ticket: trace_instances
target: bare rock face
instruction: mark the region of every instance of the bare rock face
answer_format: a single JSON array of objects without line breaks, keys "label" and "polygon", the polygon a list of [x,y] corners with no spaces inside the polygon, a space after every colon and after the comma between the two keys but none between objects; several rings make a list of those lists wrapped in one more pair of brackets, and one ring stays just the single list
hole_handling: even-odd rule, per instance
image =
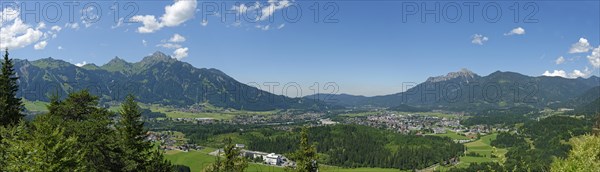
[{"label": "bare rock face", "polygon": [[480,76],[467,69],[464,68],[459,71],[455,72],[451,72],[444,76],[442,76],[432,77],[428,78],[426,82],[430,82],[432,83],[446,81],[456,79],[460,79],[460,81],[467,82],[467,83],[475,79],[480,77]]}]

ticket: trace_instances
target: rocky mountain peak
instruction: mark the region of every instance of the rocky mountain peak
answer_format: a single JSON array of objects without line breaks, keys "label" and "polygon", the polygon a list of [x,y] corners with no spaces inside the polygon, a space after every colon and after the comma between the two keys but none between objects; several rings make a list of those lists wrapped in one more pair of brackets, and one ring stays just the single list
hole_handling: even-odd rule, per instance
[{"label": "rocky mountain peak", "polygon": [[427,79],[427,82],[440,82],[454,79],[458,78],[462,80],[468,82],[476,78],[480,77],[480,76],[469,70],[465,68],[463,68],[456,72],[451,72],[447,74],[444,76],[431,77]]}]

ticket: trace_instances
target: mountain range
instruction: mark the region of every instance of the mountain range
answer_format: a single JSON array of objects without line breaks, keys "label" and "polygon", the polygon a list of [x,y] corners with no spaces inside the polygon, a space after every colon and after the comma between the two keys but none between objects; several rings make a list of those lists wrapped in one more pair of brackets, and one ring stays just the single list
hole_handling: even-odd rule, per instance
[{"label": "mountain range", "polygon": [[425,82],[417,84],[403,92],[394,94],[369,97],[344,94],[320,94],[307,96],[307,98],[319,99],[326,102],[343,106],[366,106],[399,108],[414,110],[414,108],[441,109],[463,111],[477,111],[483,109],[495,108],[528,107],[533,108],[556,107],[574,108],[579,105],[589,103],[600,97],[599,87],[600,83],[600,77],[593,76],[586,79],[582,78],[570,79],[559,77],[550,77],[546,76],[532,77],[513,72],[496,71],[486,76],[480,76],[466,69],[455,72],[451,72],[445,75],[428,78]]},{"label": "mountain range", "polygon": [[215,106],[229,108],[251,110],[296,109],[309,109],[322,110],[349,107],[365,106],[406,109],[410,110],[439,109],[463,111],[474,111],[487,108],[529,107],[533,108],[556,107],[574,108],[583,104],[589,104],[600,97],[600,78],[593,76],[587,79],[581,78],[572,79],[545,76],[533,77],[511,72],[497,71],[486,76],[480,76],[466,69],[444,75],[428,78],[425,82],[417,84],[403,92],[388,95],[368,97],[345,94],[319,94],[296,98],[276,95],[239,82],[218,69],[197,68],[188,63],[179,61],[161,52],[155,52],[139,62],[131,63],[117,57],[102,66],[91,64],[79,66],[57,59],[49,58],[32,61],[15,59],[15,67],[19,77],[20,90],[19,94],[26,99],[31,100],[47,101],[53,93],[64,97],[71,91],[86,89],[99,96],[101,101],[106,102],[122,100],[129,93],[136,95],[140,102],[184,107],[199,104],[208,103]]},{"label": "mountain range", "polygon": [[99,96],[102,102],[121,101],[129,93],[136,95],[140,102],[177,106],[188,106],[201,103],[209,103],[214,106],[238,109],[251,110],[296,109],[329,109],[328,105],[317,100],[309,100],[302,98],[291,98],[270,93],[241,83],[217,69],[195,68],[191,64],[179,61],[161,52],[156,52],[151,55],[143,58],[140,62],[131,63],[116,57],[104,65],[100,66],[89,64],[82,66],[76,66],[72,64],[58,59],[48,58],[33,61],[23,60],[15,60],[15,68],[19,77],[20,90],[19,94],[26,99],[31,100],[48,101],[48,97],[55,94],[63,97],[72,91],[86,89],[92,93]]}]

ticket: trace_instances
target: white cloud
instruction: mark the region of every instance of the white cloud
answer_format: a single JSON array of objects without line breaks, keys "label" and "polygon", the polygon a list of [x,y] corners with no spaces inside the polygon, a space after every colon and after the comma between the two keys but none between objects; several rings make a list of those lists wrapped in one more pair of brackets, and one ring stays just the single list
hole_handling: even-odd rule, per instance
[{"label": "white cloud", "polygon": [[173,35],[169,40],[169,42],[185,42],[186,40],[186,38],[181,35],[176,33],[176,34]]},{"label": "white cloud", "polygon": [[59,32],[63,29],[59,26],[55,25],[56,26],[52,26],[51,29],[52,30],[57,31],[55,32]]},{"label": "white cloud", "polygon": [[178,26],[188,20],[194,17],[195,12],[197,4],[196,0],[176,0],[174,4],[165,7],[165,13],[160,17],[160,21],[157,20],[155,16],[151,15],[137,15],[132,17],[131,21],[136,22],[140,22],[144,25],[138,28],[138,33],[152,33],[159,30],[163,27],[173,27]]},{"label": "white cloud", "polygon": [[269,30],[270,29],[270,25],[256,25],[256,28],[260,29],[264,31]]},{"label": "white cloud", "polygon": [[572,78],[576,78],[580,77],[585,78],[589,77],[592,73],[592,71],[591,71],[586,67],[583,72],[579,70],[573,70],[573,72],[569,74],[569,77]]},{"label": "white cloud", "polygon": [[57,48],[58,50],[62,50],[64,48],[62,46],[58,46]]},{"label": "white cloud", "polygon": [[113,29],[117,28],[121,26],[122,26],[124,19],[125,18],[119,18],[119,19],[116,24],[116,25],[110,27]]},{"label": "white cloud", "polygon": [[586,67],[583,71],[579,70],[573,70],[573,72],[569,73],[563,70],[555,70],[551,72],[550,71],[546,71],[541,75],[546,76],[556,77],[571,78],[576,78],[581,77],[585,78],[590,76],[592,73],[593,72]]},{"label": "white cloud", "polygon": [[208,22],[205,18],[201,23],[202,26],[207,26],[208,24]]},{"label": "white cloud", "polygon": [[22,21],[18,16],[18,15],[14,18],[12,14],[8,14],[7,11],[11,11],[5,8],[0,16],[1,17],[8,17],[1,20],[2,26],[0,29],[0,49],[10,48],[8,49],[22,48],[29,45],[34,43],[40,40],[40,38],[45,34],[39,29],[35,29],[30,26]]},{"label": "white cloud", "polygon": [[161,18],[161,23],[168,27],[170,27],[177,26],[190,19],[194,17],[194,15],[196,8],[197,4],[196,0],[177,0],[173,5],[165,7],[165,13]]},{"label": "white cloud", "polygon": [[472,36],[472,41],[470,41],[474,44],[483,45],[483,43],[489,40],[488,37],[486,37],[480,34],[475,34],[473,35]]},{"label": "white cloud", "polygon": [[259,20],[265,20],[272,16],[275,11],[280,10],[287,7],[292,4],[287,0],[279,0],[281,1],[273,0],[269,0],[269,5],[263,8],[262,8],[261,12],[262,12]]},{"label": "white cloud", "polygon": [[565,62],[565,58],[562,56],[561,56],[555,60],[555,63],[558,64],[556,65],[561,64]]},{"label": "white cloud", "polygon": [[173,58],[178,59],[176,60],[180,60],[188,56],[188,48],[186,47],[184,48],[180,48],[176,49],[173,53]]},{"label": "white cloud", "polygon": [[8,8],[4,8],[1,12],[0,10],[0,27],[3,27],[3,25],[5,22],[9,22],[15,20],[18,16],[19,18],[20,11],[19,13],[18,9],[14,9],[10,7],[6,7]]},{"label": "white cloud", "polygon": [[147,41],[146,40],[142,40],[142,44],[145,46],[147,46]]},{"label": "white cloud", "polygon": [[525,30],[521,27],[518,27],[513,29],[509,32],[504,34],[505,36],[516,35],[521,35],[525,34]]},{"label": "white cloud", "polygon": [[235,10],[236,10],[238,14],[243,14],[247,13],[251,11],[254,11],[260,8],[261,4],[257,1],[251,6],[247,6],[243,3],[238,6],[235,6],[235,5],[230,9]]},{"label": "white cloud", "polygon": [[171,49],[177,49],[182,47],[182,46],[178,44],[169,43],[166,43],[162,44],[158,44],[157,47],[161,47]]},{"label": "white cloud", "polygon": [[591,64],[596,68],[600,68],[600,46],[598,46],[598,48],[593,49],[592,54],[587,56],[588,61],[589,59],[590,64]]},{"label": "white cloud", "polygon": [[573,44],[572,45],[569,51],[569,53],[582,53],[587,52],[592,48],[589,43],[587,39],[583,38],[580,38],[578,42]]},{"label": "white cloud", "polygon": [[41,41],[34,45],[34,49],[37,50],[41,50],[45,48],[47,44],[47,41]]},{"label": "white cloud", "polygon": [[285,25],[286,24],[282,24],[278,26],[277,29],[282,29]]},{"label": "white cloud", "polygon": [[137,16],[133,16],[131,19],[132,22],[142,22],[143,26],[139,27],[138,28],[138,32],[141,33],[151,33],[162,28],[163,26],[156,20],[155,16],[151,15],[145,15],[143,16],[139,15],[135,15]]},{"label": "white cloud", "polygon": [[47,28],[46,27],[46,24],[43,22],[39,22],[36,28],[36,30],[43,29]]},{"label": "white cloud", "polygon": [[557,76],[566,78],[567,75],[565,71],[563,70],[555,70],[552,72],[550,72],[547,70],[541,75],[545,76],[549,76],[553,77]]},{"label": "white cloud", "polygon": [[245,4],[241,4],[237,6],[233,6],[231,9],[237,11],[238,15],[242,14],[246,14],[250,12],[253,14],[257,15],[257,21],[261,21],[269,19],[276,11],[283,9],[293,4],[288,0],[269,0],[267,5],[266,6],[262,6],[258,1],[256,2],[252,5],[248,6]]},{"label": "white cloud", "polygon": [[100,9],[98,9],[95,13],[94,10],[94,6],[88,6],[88,7],[81,10],[81,12],[82,16],[80,18],[83,25],[87,28],[91,26],[100,19],[100,16],[96,13],[99,12]]},{"label": "white cloud", "polygon": [[86,65],[89,64],[85,61],[84,61],[80,63],[76,63],[75,66],[81,67]]},{"label": "white cloud", "polygon": [[78,30],[80,27],[78,23],[66,23],[64,27],[66,28],[70,28],[73,29]]}]

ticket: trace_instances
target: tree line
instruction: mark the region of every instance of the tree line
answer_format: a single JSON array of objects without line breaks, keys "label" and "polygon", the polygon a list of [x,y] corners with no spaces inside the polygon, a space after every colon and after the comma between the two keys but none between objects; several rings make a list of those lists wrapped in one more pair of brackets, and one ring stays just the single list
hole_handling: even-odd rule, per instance
[{"label": "tree line", "polygon": [[117,114],[99,106],[97,97],[85,90],[71,93],[63,101],[57,96],[52,96],[48,109],[48,113],[36,116],[32,121],[23,121],[23,103],[16,95],[19,89],[12,59],[8,57],[8,49],[4,55],[0,77],[0,171],[174,171],[173,166],[164,158],[161,150],[146,139],[146,130],[141,119],[141,110],[135,100],[134,96],[129,95],[122,104],[120,112]]}]

